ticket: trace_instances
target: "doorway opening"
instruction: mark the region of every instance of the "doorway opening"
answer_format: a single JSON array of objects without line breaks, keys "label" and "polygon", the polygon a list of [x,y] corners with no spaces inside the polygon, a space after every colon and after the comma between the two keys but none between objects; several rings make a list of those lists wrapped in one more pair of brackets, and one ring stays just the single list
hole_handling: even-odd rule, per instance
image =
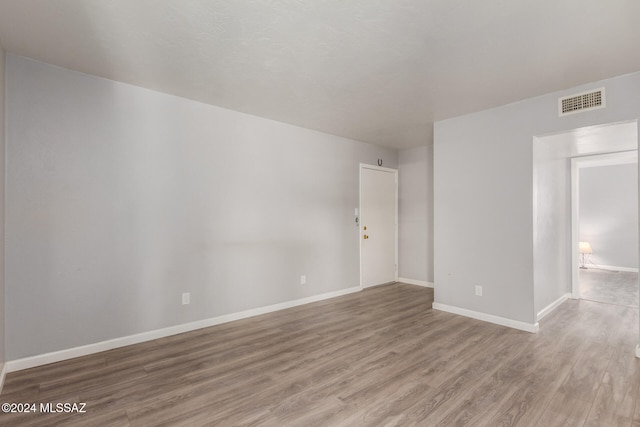
[{"label": "doorway opening", "polygon": [[634,121],[587,127],[560,133],[534,137],[533,142],[534,166],[533,170],[534,296],[534,306],[538,321],[552,311],[568,298],[580,298],[579,285],[579,272],[580,254],[578,249],[580,238],[578,218],[578,163],[587,159],[606,154],[615,156],[622,152],[638,152],[638,122]]},{"label": "doorway opening", "polygon": [[637,308],[639,291],[638,280],[639,254],[638,231],[638,157],[637,149],[624,152],[578,157],[572,159],[572,197],[573,203],[572,220],[578,241],[579,263],[577,275],[573,267],[572,280],[572,298]]}]

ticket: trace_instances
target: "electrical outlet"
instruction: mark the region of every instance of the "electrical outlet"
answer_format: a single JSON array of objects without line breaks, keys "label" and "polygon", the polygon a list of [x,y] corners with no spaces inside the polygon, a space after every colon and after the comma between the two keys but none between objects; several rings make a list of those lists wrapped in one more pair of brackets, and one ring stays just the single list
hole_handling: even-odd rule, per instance
[{"label": "electrical outlet", "polygon": [[306,275],[301,275],[300,280],[300,284],[302,285],[306,284]]},{"label": "electrical outlet", "polygon": [[475,295],[478,296],[482,296],[483,294],[483,290],[482,286],[476,285],[475,288]]},{"label": "electrical outlet", "polygon": [[182,303],[183,305],[187,305],[190,304],[190,293],[187,292],[182,294]]}]

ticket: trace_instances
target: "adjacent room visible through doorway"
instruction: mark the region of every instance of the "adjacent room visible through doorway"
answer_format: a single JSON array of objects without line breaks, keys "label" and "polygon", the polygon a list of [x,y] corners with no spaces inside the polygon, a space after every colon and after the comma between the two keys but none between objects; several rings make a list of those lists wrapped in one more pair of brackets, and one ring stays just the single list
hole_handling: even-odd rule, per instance
[{"label": "adjacent room visible through doorway", "polygon": [[611,155],[593,156],[582,160],[579,165],[579,235],[581,256],[579,277],[581,298],[593,301],[630,307],[638,307],[638,194],[637,151],[630,151]]},{"label": "adjacent room visible through doorway", "polygon": [[[583,297],[580,287],[580,264],[584,259],[589,265],[589,271],[597,267],[627,273],[637,273],[638,263],[637,157],[638,139],[638,122],[634,121],[623,122],[580,128],[564,132],[534,137],[533,142],[534,161],[533,182],[534,282],[534,307],[539,319],[543,317],[566,298],[581,299],[592,299],[596,293],[593,287]],[[598,213],[596,225],[580,227],[580,176],[583,172],[588,179],[591,173],[587,169],[603,173],[595,174],[590,180],[601,195],[586,193],[591,199],[589,204],[609,208],[608,212]],[[632,277],[617,273],[610,274],[620,274],[606,279],[603,274],[598,277],[621,288],[635,281],[635,291],[631,296],[622,294],[610,301],[624,301],[626,306],[637,306],[638,282]],[[592,245],[590,253],[579,253],[579,241]],[[625,208],[624,219],[615,218],[623,208],[623,204],[636,209]],[[623,186],[620,182],[625,173],[628,183]],[[606,184],[612,188],[596,188]],[[614,199],[624,198],[624,204]],[[623,188],[627,192],[618,195]],[[598,280],[592,276],[592,283]]]}]

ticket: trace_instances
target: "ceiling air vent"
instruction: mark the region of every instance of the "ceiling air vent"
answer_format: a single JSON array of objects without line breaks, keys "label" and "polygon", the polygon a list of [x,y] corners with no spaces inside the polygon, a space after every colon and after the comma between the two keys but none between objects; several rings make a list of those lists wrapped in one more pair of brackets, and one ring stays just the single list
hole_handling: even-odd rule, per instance
[{"label": "ceiling air vent", "polygon": [[605,91],[604,87],[599,89],[570,96],[559,98],[558,102],[559,108],[559,115],[563,116],[580,112],[603,108],[605,107]]}]

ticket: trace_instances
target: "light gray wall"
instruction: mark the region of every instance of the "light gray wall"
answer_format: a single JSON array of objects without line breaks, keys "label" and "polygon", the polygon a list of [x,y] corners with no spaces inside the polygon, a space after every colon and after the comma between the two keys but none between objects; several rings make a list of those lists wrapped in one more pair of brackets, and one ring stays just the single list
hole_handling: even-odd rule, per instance
[{"label": "light gray wall", "polygon": [[557,155],[554,149],[547,144],[536,141],[533,146],[534,154],[533,224],[534,272],[534,292],[535,313],[538,313],[570,290],[571,278],[570,260],[571,222],[571,164],[569,158]]},{"label": "light gray wall", "polygon": [[5,301],[4,258],[5,238],[4,234],[5,214],[5,113],[5,53],[0,43],[0,243],[0,337],[0,365],[6,360],[5,355]]},{"label": "light gray wall", "polygon": [[[534,279],[533,180],[533,136],[594,125],[637,119],[640,115],[640,98],[634,95],[640,92],[640,72],[534,98],[477,113],[437,122],[434,127],[434,259],[435,299],[438,303],[531,324],[536,322],[536,311]],[[558,97],[602,87],[606,88],[607,108],[559,118],[557,111]],[[474,285],[484,286],[484,297],[474,296]],[[558,273],[567,278],[571,260],[562,260],[568,270]],[[566,257],[569,252],[565,249],[549,256]],[[568,240],[557,245],[566,248],[571,244]],[[538,232],[545,233],[540,227],[546,227],[538,223]]]},{"label": "light gray wall", "polygon": [[433,283],[433,145],[422,147],[400,151],[399,158],[399,277]]},{"label": "light gray wall", "polygon": [[[398,152],[50,66],[8,54],[7,59],[7,231],[6,239],[7,359],[12,360],[357,286],[359,282],[358,230],[354,221],[354,210],[358,205],[358,163],[375,164],[379,157],[387,167],[396,168]],[[181,292],[191,292],[191,305],[181,306]],[[300,285],[301,274],[307,275],[307,285]]]},{"label": "light gray wall", "polygon": [[580,168],[579,200],[580,212],[580,240],[590,242],[594,251],[590,259],[598,265],[631,268],[638,268],[638,187],[637,164],[624,164],[595,167]]}]

